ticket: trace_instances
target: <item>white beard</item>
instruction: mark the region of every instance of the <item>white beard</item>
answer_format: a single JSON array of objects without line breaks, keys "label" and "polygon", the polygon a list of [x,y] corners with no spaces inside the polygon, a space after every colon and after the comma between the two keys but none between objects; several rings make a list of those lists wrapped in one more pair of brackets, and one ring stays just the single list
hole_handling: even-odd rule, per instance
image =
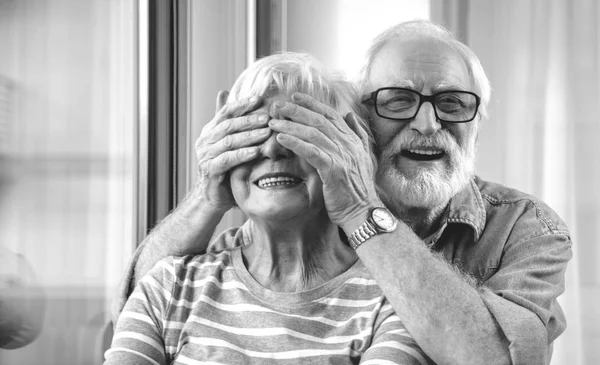
[{"label": "white beard", "polygon": [[[455,195],[467,185],[474,175],[476,137],[477,131],[469,138],[468,143],[464,148],[459,146],[454,136],[446,130],[442,129],[432,136],[426,137],[413,130],[404,131],[380,148],[379,164],[376,179],[379,194],[386,205],[397,213],[403,208],[409,207],[431,209],[445,207],[453,196]],[[432,147],[446,151],[442,164],[436,164],[430,167],[419,167],[410,171],[401,171],[396,164],[401,150],[411,148],[418,149],[418,147]]]}]

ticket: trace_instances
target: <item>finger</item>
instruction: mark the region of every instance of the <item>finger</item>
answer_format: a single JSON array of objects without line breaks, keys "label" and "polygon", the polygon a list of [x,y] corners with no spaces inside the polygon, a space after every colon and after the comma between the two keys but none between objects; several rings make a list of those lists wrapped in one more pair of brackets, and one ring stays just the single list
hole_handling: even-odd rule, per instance
[{"label": "finger", "polygon": [[330,154],[337,150],[335,142],[320,130],[315,128],[297,123],[289,120],[271,119],[269,122],[269,128],[277,132],[293,136],[306,142],[314,145]]},{"label": "finger", "polygon": [[316,113],[324,116],[328,119],[340,130],[345,133],[349,133],[349,129],[347,125],[336,110],[329,106],[318,101],[312,97],[306,94],[295,92],[292,96],[292,101],[297,104],[303,107]]},{"label": "finger", "polygon": [[[207,131],[211,131],[215,126],[230,118],[234,117],[238,117],[242,115],[247,114],[255,110],[260,106],[262,102],[260,98],[256,97],[251,97],[249,98],[243,99],[223,105],[215,114],[212,120],[206,124],[203,128],[203,132]],[[217,106],[220,102],[220,100],[217,100]],[[219,94],[217,98],[219,98]]]},{"label": "finger", "polygon": [[215,176],[225,174],[233,168],[239,165],[250,161],[256,158],[259,154],[260,148],[256,146],[246,147],[231,151],[227,151],[210,160],[206,167],[210,171],[210,175]]},{"label": "finger", "polygon": [[259,128],[268,126],[269,116],[265,114],[254,114],[250,115],[228,119],[218,124],[211,130],[206,138],[207,143],[214,143],[224,138],[226,135]]},{"label": "finger", "polygon": [[318,129],[331,139],[336,139],[335,136],[337,129],[333,126],[331,122],[322,115],[294,103],[279,101],[272,104],[271,109],[269,112],[270,116],[276,120],[288,119],[300,124]]},{"label": "finger", "polygon": [[273,131],[269,128],[265,127],[263,128],[259,128],[254,130],[231,134],[227,135],[222,139],[215,143],[205,147],[205,154],[208,156],[213,158],[228,151],[230,151],[259,144],[267,140]]},{"label": "finger", "polygon": [[329,155],[315,145],[302,140],[294,136],[281,133],[276,136],[278,142],[284,147],[290,150],[300,157],[304,159],[317,170],[321,178],[324,182],[326,181],[333,161]]},{"label": "finger", "polygon": [[351,112],[346,115],[345,120],[347,124],[352,130],[361,140],[366,151],[370,151],[370,141],[369,136],[365,128],[358,120],[358,119],[354,113]]},{"label": "finger", "polygon": [[215,114],[219,112],[219,110],[223,108],[225,106],[227,98],[229,94],[229,92],[225,90],[222,90],[218,92],[216,101],[216,105]]},{"label": "finger", "polygon": [[256,96],[251,96],[253,97],[241,99],[233,102],[228,103],[221,108],[217,114],[218,119],[222,120],[227,119],[234,117],[238,117],[249,113],[259,108],[262,103],[262,99]]}]

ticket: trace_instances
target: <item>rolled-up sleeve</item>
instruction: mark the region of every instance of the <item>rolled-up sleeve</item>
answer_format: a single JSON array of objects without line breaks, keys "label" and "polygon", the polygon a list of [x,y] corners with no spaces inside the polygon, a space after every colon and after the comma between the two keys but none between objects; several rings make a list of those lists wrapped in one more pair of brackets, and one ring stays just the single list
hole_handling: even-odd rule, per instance
[{"label": "rolled-up sleeve", "polygon": [[508,341],[512,365],[525,364],[529,365],[549,363],[552,351],[552,342],[566,329],[566,319],[556,298],[564,292],[564,279],[567,263],[572,256],[570,236],[561,234],[548,233],[524,239],[507,247],[503,255],[501,268],[483,284],[481,289],[482,299],[498,324]]}]

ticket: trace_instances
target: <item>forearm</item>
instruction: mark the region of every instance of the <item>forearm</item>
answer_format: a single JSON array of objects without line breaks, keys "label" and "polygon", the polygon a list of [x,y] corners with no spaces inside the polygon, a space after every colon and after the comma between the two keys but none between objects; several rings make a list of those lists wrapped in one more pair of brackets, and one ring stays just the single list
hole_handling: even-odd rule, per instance
[{"label": "forearm", "polygon": [[211,208],[202,195],[193,189],[190,194],[179,204],[177,208],[161,221],[149,234],[143,241],[134,269],[135,284],[161,259],[168,256],[178,256],[190,254],[200,254],[205,252],[216,227],[225,213],[223,210]]},{"label": "forearm", "polygon": [[401,223],[394,233],[375,236],[357,249],[357,253],[380,286],[409,331],[426,353],[438,364],[510,364],[510,358],[506,339],[474,286],[467,277],[461,275],[442,259],[435,256],[407,226]]}]

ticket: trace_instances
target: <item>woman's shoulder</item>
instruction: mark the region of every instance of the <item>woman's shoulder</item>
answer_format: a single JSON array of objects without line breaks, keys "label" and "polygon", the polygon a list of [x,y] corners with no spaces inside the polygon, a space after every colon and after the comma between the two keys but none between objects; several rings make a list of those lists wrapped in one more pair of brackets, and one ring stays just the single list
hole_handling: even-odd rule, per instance
[{"label": "woman's shoulder", "polygon": [[183,281],[187,279],[197,280],[198,278],[210,275],[217,275],[221,272],[231,269],[231,254],[232,250],[226,250],[224,251],[208,253],[200,255],[168,256],[162,259],[155,265],[153,269],[149,271],[146,277],[152,278],[160,282],[167,281],[171,281],[173,277],[179,279],[176,281]]},{"label": "woman's shoulder", "polygon": [[234,280],[235,276],[231,259],[231,250],[214,253],[209,253],[201,255],[171,256],[162,259],[149,274],[145,276],[143,280],[147,285],[154,286],[160,285],[164,290],[170,291],[172,298],[192,298],[198,290],[210,282],[217,282],[222,283]]},{"label": "woman's shoulder", "polygon": [[252,222],[248,221],[240,227],[232,227],[225,230],[219,234],[215,236],[213,240],[209,244],[206,252],[210,253],[233,249],[237,247],[248,245],[250,242],[251,223]]},{"label": "woman's shoulder", "polygon": [[201,276],[219,271],[227,270],[232,267],[231,255],[233,251],[240,249],[239,247],[236,247],[216,252],[207,252],[206,254],[198,255],[175,256],[171,256],[172,267],[176,273],[195,276]]}]

